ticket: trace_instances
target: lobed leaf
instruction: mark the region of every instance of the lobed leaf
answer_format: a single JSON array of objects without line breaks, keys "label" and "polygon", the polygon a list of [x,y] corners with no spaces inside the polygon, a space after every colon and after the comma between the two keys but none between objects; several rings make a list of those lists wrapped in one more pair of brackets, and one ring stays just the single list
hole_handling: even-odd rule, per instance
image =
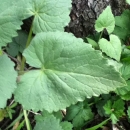
[{"label": "lobed leaf", "polygon": [[69,13],[70,15],[71,2],[73,1],[69,0],[66,1],[62,0],[42,0],[44,1],[38,0],[28,0],[28,13],[31,13],[29,14],[34,15],[33,27],[33,31],[35,34],[40,32],[55,31],[57,30],[64,31],[64,27],[67,26],[70,20]]},{"label": "lobed leaf", "polygon": [[18,83],[18,87],[15,92],[15,99],[22,104],[25,109],[32,109],[37,111],[44,109],[50,112],[54,111],[58,111],[59,109],[63,109],[79,101],[83,101],[86,97],[89,98],[93,96],[98,96],[103,93],[108,93],[115,90],[116,88],[121,87],[125,85],[125,81],[120,77],[120,73],[116,71],[114,67],[107,64],[107,60],[103,57],[99,51],[95,51],[90,45],[84,43],[82,39],[78,39],[71,34],[63,32],[47,32],[45,33],[41,33],[37,34],[35,38],[32,41],[29,47],[25,51],[23,55],[26,59],[27,63],[31,66],[37,68],[37,70],[33,70],[26,73],[22,76],[20,82]]}]

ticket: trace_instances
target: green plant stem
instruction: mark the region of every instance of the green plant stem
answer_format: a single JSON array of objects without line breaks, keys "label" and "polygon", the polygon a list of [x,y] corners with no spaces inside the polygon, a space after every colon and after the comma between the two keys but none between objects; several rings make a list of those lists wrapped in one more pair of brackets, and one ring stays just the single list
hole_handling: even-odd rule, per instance
[{"label": "green plant stem", "polygon": [[99,124],[90,128],[85,129],[87,130],[98,130],[96,129],[100,128],[110,120],[110,118],[109,118],[105,120]]},{"label": "green plant stem", "polygon": [[[31,39],[32,41],[32,32],[33,34],[32,28],[32,24],[29,32],[29,35],[27,40],[25,48],[27,48],[30,44]],[[25,62],[26,62],[24,55],[22,58],[20,70],[23,71],[25,66]],[[32,23],[33,23],[33,22],[32,21]]]},{"label": "green plant stem", "polygon": [[24,115],[26,124],[27,130],[31,130],[30,127],[30,126],[27,114],[26,110],[23,110]]},{"label": "green plant stem", "polygon": [[[31,26],[28,37],[25,48],[27,48],[30,44],[31,39],[32,41],[32,36],[33,30],[32,32],[33,21],[31,25]],[[26,110],[23,109],[24,116],[26,124],[27,130],[32,130],[30,129],[29,120],[28,119]],[[22,58],[20,69],[20,71],[24,71],[25,66],[25,62],[26,62],[24,55]]]},{"label": "green plant stem", "polygon": [[98,42],[99,42],[99,41],[102,37],[103,31],[101,31]]}]

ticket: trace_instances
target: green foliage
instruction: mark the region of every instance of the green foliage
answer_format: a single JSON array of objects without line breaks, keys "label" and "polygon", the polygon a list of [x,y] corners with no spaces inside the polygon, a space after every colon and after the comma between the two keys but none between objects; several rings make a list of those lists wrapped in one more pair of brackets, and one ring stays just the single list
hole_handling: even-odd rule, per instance
[{"label": "green foliage", "polygon": [[25,45],[27,44],[25,44],[27,40],[28,36],[28,34],[26,32],[22,31],[18,31],[18,36],[13,38],[11,44],[10,42],[6,49],[8,53],[9,54],[14,57],[18,55],[19,51],[20,52],[22,53],[25,48]]},{"label": "green foliage", "polygon": [[64,27],[67,25],[70,20],[69,14],[70,12],[71,4],[71,0],[63,1],[65,0],[50,0],[52,1],[47,0],[41,1],[43,0],[26,0],[27,12],[29,14],[34,16],[33,27],[33,31],[35,34],[40,32],[55,31],[57,30],[64,31]]},{"label": "green foliage", "polygon": [[130,25],[129,27],[130,19],[130,11],[129,10],[125,10],[121,16],[116,16],[115,19],[116,26],[114,30],[114,34],[115,34],[121,38],[123,40],[124,40],[128,37],[130,36]]},{"label": "green foliage", "polygon": [[73,127],[71,123],[67,122],[68,121],[60,122],[59,116],[57,119],[57,114],[55,113],[52,114],[47,112],[48,111],[43,111],[42,115],[39,115],[35,117],[35,118],[37,122],[35,126],[34,130],[46,130],[50,129],[59,130],[72,130]]},{"label": "green foliage", "polygon": [[[22,114],[6,128],[13,127],[18,121],[17,129],[22,129],[26,121],[27,130],[32,130],[26,110],[31,110],[35,115],[37,110],[39,115],[35,116],[36,125],[35,125],[34,130],[66,130],[79,129],[95,130],[102,127],[111,119],[113,124],[117,123],[122,116],[128,116],[130,119],[130,107],[127,108],[127,115],[124,107],[127,100],[130,100],[130,54],[130,46],[125,45],[130,36],[129,21],[130,11],[126,10],[122,15],[115,18],[109,6],[105,9],[96,21],[95,25],[95,29],[98,33],[85,39],[90,43],[86,45],[82,38],[76,38],[73,34],[64,32],[64,28],[68,23],[70,19],[69,15],[71,6],[71,0],[66,1],[62,0],[54,0],[50,1],[46,0],[26,0],[26,2],[23,0],[18,1],[14,0],[10,1],[5,0],[4,2],[0,1],[1,3],[0,7],[1,12],[0,17],[0,63],[0,109],[0,122],[6,117],[13,119],[13,115],[15,112],[14,108],[17,106],[17,101],[22,106],[25,119],[21,121],[23,115]],[[20,29],[23,20],[32,16],[33,18],[32,24],[29,33],[29,35],[21,30]],[[95,126],[88,128],[97,113],[101,117],[108,118]],[[108,39],[104,38],[102,34],[108,32]],[[14,104],[10,105],[9,104],[11,96],[14,101]]]},{"label": "green foliage", "polygon": [[66,121],[65,122],[61,122],[62,129],[65,130],[72,130],[73,126],[72,124]]},{"label": "green foliage", "polygon": [[79,128],[83,126],[84,126],[85,122],[86,122],[92,119],[93,118],[93,114],[90,107],[84,102],[82,104],[82,102],[75,105],[70,106],[67,110],[67,113],[65,118],[67,118],[65,119],[71,121],[72,119],[72,123],[74,127],[78,127]]},{"label": "green foliage", "polygon": [[106,6],[108,7],[102,12],[102,15],[101,13],[99,17],[96,21],[95,28],[97,32],[100,32],[104,30],[105,28],[109,34],[113,32],[114,31],[115,23],[114,17],[111,10],[110,6]]},{"label": "green foliage", "polygon": [[112,58],[117,59],[115,60],[120,61],[121,51],[121,43],[118,37],[114,35],[111,34],[110,37],[110,41],[107,41],[107,40],[103,38],[99,40],[99,45],[100,49],[104,52],[109,56]]},{"label": "green foliage", "polygon": [[110,100],[108,100],[106,104],[105,104],[103,108],[104,108],[106,114],[109,115],[110,115],[110,117],[114,125],[118,120],[119,118],[120,117],[124,115],[124,109],[125,109],[124,105],[124,101],[120,99],[117,100],[113,102]]},{"label": "green foliage", "polygon": [[93,39],[87,38],[88,43],[92,45],[93,48],[98,49],[99,48],[98,45]]},{"label": "green foliage", "polygon": [[[108,65],[106,59],[104,59],[99,51],[93,50],[91,46],[87,44],[84,44],[82,40],[76,38],[70,34],[63,32],[50,32],[46,33],[38,33],[32,41],[30,46],[25,50],[24,55],[29,65],[40,69],[38,70],[33,70],[26,73],[20,78],[20,82],[18,83],[18,87],[15,92],[15,100],[21,103],[25,109],[32,109],[36,111],[45,109],[50,112],[55,111],[66,108],[67,106],[78,101],[83,101],[85,97],[89,98],[93,96],[97,96],[103,93],[107,93],[114,90],[118,87],[121,87],[125,85],[125,82],[115,70],[114,68]],[[52,50],[52,54],[50,54],[50,50]],[[90,59],[92,55],[93,59]]]}]

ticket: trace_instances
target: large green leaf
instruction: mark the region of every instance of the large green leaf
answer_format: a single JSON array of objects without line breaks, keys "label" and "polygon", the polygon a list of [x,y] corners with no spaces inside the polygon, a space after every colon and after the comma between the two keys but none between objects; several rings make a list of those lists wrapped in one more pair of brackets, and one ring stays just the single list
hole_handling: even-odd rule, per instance
[{"label": "large green leaf", "polygon": [[107,40],[103,38],[99,40],[99,45],[100,49],[104,52],[109,56],[112,58],[116,59],[118,62],[120,59],[122,47],[121,49],[121,43],[119,39],[116,35],[112,35],[111,33],[110,37],[110,41]]},{"label": "large green leaf", "polygon": [[14,91],[16,87],[16,80],[17,74],[15,70],[14,69],[14,64],[6,55],[2,55],[1,57],[0,55],[0,108],[4,108],[6,105],[6,103],[7,99],[11,98],[11,96]]},{"label": "large green leaf", "polygon": [[[6,46],[7,43],[11,41],[11,38],[17,36],[17,34],[16,30],[20,29],[20,27],[22,23],[22,19],[26,18],[29,15],[25,13],[25,11],[23,3],[25,3],[25,1],[23,0],[18,1],[16,0],[10,0],[12,1],[4,0],[5,1],[0,0],[1,5],[0,12],[1,12],[0,15],[0,49],[2,46]],[[21,6],[22,4],[23,6]]]},{"label": "large green leaf", "polygon": [[125,81],[120,77],[120,73],[115,70],[114,67],[108,65],[106,59],[102,56],[100,51],[96,51],[89,45],[84,43],[82,39],[78,39],[71,34],[63,32],[48,32],[44,33],[38,33],[32,41],[29,47],[25,50],[24,55],[29,65],[40,69],[38,70],[33,70],[26,73],[22,76],[19,83],[18,82],[18,87],[15,93],[15,99],[22,104],[25,109],[41,110],[45,109],[50,112],[60,110],[58,109],[63,109],[71,104],[73,104],[79,101],[84,101],[85,97],[89,98],[93,96],[98,96],[103,93],[109,93],[110,91],[114,91],[117,87],[121,87],[125,85]]},{"label": "large green leaf", "polygon": [[96,21],[95,28],[97,32],[100,32],[104,30],[105,28],[109,34],[113,32],[114,31],[115,23],[114,15],[112,13],[110,6],[106,6],[108,7],[101,13]]},{"label": "large green leaf", "polygon": [[65,1],[66,0],[28,0],[28,10],[30,14],[34,15],[33,30],[34,33],[50,31],[55,31],[57,30],[64,31],[64,27],[69,24],[70,19],[69,14],[70,14],[71,2],[73,1],[69,0]]}]

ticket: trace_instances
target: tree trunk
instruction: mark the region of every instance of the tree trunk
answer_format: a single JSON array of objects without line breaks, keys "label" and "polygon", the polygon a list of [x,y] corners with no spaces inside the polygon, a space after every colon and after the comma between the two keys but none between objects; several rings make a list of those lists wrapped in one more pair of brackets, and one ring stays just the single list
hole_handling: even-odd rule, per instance
[{"label": "tree trunk", "polygon": [[93,34],[95,32],[94,27],[95,21],[101,13],[106,7],[106,6],[110,5],[112,9],[113,14],[116,15],[120,15],[124,9],[126,5],[125,2],[125,0],[72,0],[72,7],[70,15],[71,20],[68,26],[66,28],[65,26],[65,31],[73,33],[76,37],[85,37],[89,35],[87,34]]}]

